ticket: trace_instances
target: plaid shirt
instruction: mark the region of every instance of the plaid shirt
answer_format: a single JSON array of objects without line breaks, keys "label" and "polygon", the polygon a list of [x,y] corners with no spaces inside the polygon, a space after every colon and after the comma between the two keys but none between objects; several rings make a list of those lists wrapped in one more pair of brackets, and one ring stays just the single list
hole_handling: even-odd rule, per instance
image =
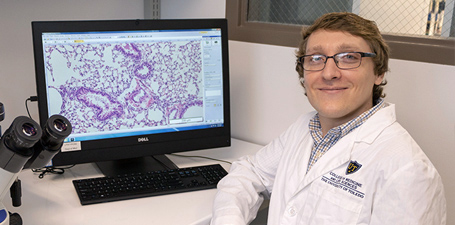
[{"label": "plaid shirt", "polygon": [[356,128],[360,126],[369,118],[375,113],[385,106],[384,99],[379,99],[377,104],[374,107],[348,122],[341,125],[333,128],[329,130],[327,134],[323,136],[320,122],[319,118],[319,114],[317,114],[310,120],[309,127],[311,135],[314,141],[314,144],[312,148],[312,152],[310,156],[309,163],[307,170],[307,173],[311,168],[323,154],[329,150],[332,146],[336,144],[338,140],[345,136]]}]

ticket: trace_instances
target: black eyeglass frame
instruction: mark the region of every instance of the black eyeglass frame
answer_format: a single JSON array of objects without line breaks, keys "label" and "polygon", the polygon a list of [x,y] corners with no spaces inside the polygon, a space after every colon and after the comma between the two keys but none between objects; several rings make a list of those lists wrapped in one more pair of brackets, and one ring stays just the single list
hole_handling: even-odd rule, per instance
[{"label": "black eyeglass frame", "polygon": [[[376,53],[357,52],[340,52],[342,53],[338,53],[331,56],[322,55],[322,54],[305,55],[298,57],[297,62],[305,71],[320,71],[324,70],[327,62],[329,58],[332,58],[334,61],[337,67],[338,68],[344,70],[354,69],[360,67],[362,60],[360,59],[359,65],[357,67],[349,68],[340,68],[338,64],[338,61],[334,59],[337,55],[351,53],[356,53],[360,54],[361,58],[365,57],[370,57],[372,58],[377,56]],[[323,56],[326,58],[324,62],[324,66],[320,69],[316,70],[309,70],[304,68],[303,63],[303,58],[309,56],[315,56],[313,55],[318,55]]]}]

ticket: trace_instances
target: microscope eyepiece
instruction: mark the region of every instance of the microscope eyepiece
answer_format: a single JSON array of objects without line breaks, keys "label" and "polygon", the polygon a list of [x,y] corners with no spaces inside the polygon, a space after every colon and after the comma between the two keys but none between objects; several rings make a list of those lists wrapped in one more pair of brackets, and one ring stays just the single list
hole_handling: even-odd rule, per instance
[{"label": "microscope eyepiece", "polygon": [[4,106],[0,101],[0,121],[3,121],[5,117]]},{"label": "microscope eyepiece", "polygon": [[41,138],[42,134],[41,128],[39,126],[36,122],[29,118],[24,116],[20,116],[15,118],[11,125],[5,132],[3,136],[4,141],[6,146],[12,150],[19,151],[23,150],[25,154],[26,149],[29,149],[34,146],[37,141]]},{"label": "microscope eyepiece", "polygon": [[64,139],[71,134],[72,128],[71,123],[64,117],[60,115],[52,115],[47,121],[44,125],[43,127],[43,131],[42,142],[43,146],[50,149],[59,148],[60,148],[63,143]]},{"label": "microscope eyepiece", "polygon": [[51,160],[60,150],[63,144],[65,138],[66,138],[70,135],[72,131],[72,127],[70,121],[63,116],[59,115],[53,115],[43,124],[42,129],[42,135],[40,141],[36,143],[33,148],[34,152],[31,158],[24,166],[24,168],[41,168],[47,166]]},{"label": "microscope eyepiece", "polygon": [[32,157],[34,152],[33,147],[40,139],[42,135],[42,131],[38,124],[30,118],[24,116],[20,116],[15,118],[9,128],[5,132],[0,140],[0,168],[13,173],[19,172],[28,160]]},{"label": "microscope eyepiece", "polygon": [[67,130],[68,126],[62,119],[57,119],[53,122],[55,123],[53,124],[55,129],[60,132],[63,132]]},{"label": "microscope eyepiece", "polygon": [[27,136],[31,137],[36,135],[37,134],[37,130],[36,129],[32,124],[28,123],[24,123],[23,125],[22,123],[22,130],[23,134],[25,134]]}]

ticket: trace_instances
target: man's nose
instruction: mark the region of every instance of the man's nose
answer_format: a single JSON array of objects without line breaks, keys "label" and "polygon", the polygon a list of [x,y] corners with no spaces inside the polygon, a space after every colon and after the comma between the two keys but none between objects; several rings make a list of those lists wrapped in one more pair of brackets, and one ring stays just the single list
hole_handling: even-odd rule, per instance
[{"label": "man's nose", "polygon": [[327,60],[326,62],[325,67],[322,71],[322,75],[325,80],[331,80],[339,78],[341,74],[340,75],[340,70],[337,66],[334,58],[327,58]]}]

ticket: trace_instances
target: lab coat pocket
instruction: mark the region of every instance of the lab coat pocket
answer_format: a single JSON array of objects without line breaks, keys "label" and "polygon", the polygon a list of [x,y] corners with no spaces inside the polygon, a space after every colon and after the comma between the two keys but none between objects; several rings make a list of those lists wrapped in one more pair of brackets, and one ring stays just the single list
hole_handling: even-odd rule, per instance
[{"label": "lab coat pocket", "polygon": [[345,225],[356,224],[358,220],[362,208],[362,204],[361,200],[354,196],[349,196],[349,194],[336,190],[324,189],[316,191],[320,193],[311,192],[310,194],[314,201],[313,204],[314,208],[312,209],[312,213],[309,219],[309,225],[322,225],[327,224],[334,225],[341,224]]}]

